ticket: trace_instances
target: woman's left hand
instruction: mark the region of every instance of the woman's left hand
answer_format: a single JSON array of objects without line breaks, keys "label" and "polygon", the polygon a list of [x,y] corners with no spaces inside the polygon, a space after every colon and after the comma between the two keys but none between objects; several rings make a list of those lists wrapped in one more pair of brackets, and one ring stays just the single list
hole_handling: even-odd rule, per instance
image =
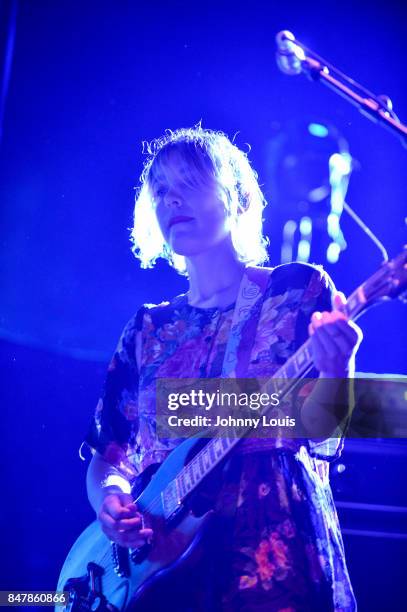
[{"label": "woman's left hand", "polygon": [[354,367],[354,358],[363,336],[362,331],[358,325],[348,319],[342,310],[343,306],[346,305],[346,297],[339,292],[334,295],[332,312],[314,312],[308,329],[311,339],[311,347],[314,364],[319,371],[321,377],[336,377],[340,378],[352,375]]}]

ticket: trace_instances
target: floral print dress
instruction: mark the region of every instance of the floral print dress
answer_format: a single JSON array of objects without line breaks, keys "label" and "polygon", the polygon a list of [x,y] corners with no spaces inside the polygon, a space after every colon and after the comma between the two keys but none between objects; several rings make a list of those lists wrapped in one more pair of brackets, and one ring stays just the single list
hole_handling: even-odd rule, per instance
[{"label": "floral print dress", "polygon": [[[317,444],[305,439],[261,439],[247,438],[239,443],[216,478],[217,485],[208,494],[223,526],[209,551],[201,589],[196,588],[185,607],[178,606],[177,610],[262,610],[272,612],[355,612],[356,605],[346,566],[343,543],[328,479],[329,462],[338,457],[341,449],[341,440],[327,440]],[[126,326],[109,367],[102,397],[99,402],[85,442],[120,470],[132,483],[148,466],[163,462],[177,444],[177,440],[159,440],[155,428],[155,378],[219,377],[233,318],[233,305],[223,310],[191,307],[183,294],[167,303],[143,306]],[[248,378],[272,376],[307,338],[307,328],[313,311],[331,310],[332,281],[319,267],[292,262],[275,268],[270,276],[247,370]],[[141,351],[137,361],[137,335],[141,340]]]}]

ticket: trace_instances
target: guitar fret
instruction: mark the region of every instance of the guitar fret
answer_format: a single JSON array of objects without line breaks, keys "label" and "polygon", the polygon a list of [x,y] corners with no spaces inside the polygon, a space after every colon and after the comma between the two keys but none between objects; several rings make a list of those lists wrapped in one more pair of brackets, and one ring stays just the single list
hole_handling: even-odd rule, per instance
[{"label": "guitar fret", "polygon": [[183,474],[183,469],[179,474],[177,478],[179,488],[180,494],[181,492],[181,497],[185,497],[186,493],[185,484],[184,485]]},{"label": "guitar fret", "polygon": [[227,438],[222,438],[221,442],[222,442],[223,449],[226,451],[229,448],[230,444],[230,440]]},{"label": "guitar fret", "polygon": [[183,469],[182,474],[182,480],[184,492],[184,495],[186,495],[189,491],[188,485],[186,481],[185,480],[185,474]]},{"label": "guitar fret", "polygon": [[221,441],[220,439],[216,439],[215,444],[215,450],[217,458],[219,458],[223,456],[223,450],[222,446]]},{"label": "guitar fret", "polygon": [[301,369],[308,359],[307,351],[307,347],[305,345],[296,353],[296,357],[297,369]]},{"label": "guitar fret", "polygon": [[178,479],[176,477],[173,481],[175,488],[176,494],[177,504],[179,504],[182,496]]},{"label": "guitar fret", "polygon": [[197,455],[197,459],[199,464],[201,476],[202,478],[205,474],[205,468],[203,462],[202,453],[200,453]]},{"label": "guitar fret", "polygon": [[207,471],[210,469],[211,465],[210,457],[207,449],[206,448],[202,451],[203,463],[204,463],[205,471]]},{"label": "guitar fret", "polygon": [[200,467],[198,462],[195,457],[192,462],[194,475],[196,482],[198,482],[202,479],[202,475],[200,469]]},{"label": "guitar fret", "polygon": [[275,380],[273,384],[273,389],[275,394],[276,393],[280,395],[283,391],[284,389],[284,385],[283,385],[277,380]]},{"label": "guitar fret", "polygon": [[230,438],[232,441],[235,440],[237,435],[235,429],[232,428],[230,431]]},{"label": "guitar fret", "polygon": [[199,467],[194,459],[192,463],[192,470],[195,482],[195,485],[199,483],[201,479],[201,476],[199,471]]},{"label": "guitar fret", "polygon": [[185,470],[191,484],[192,485],[196,484],[195,483],[192,467],[191,463],[190,463],[186,466]]},{"label": "guitar fret", "polygon": [[294,361],[290,361],[286,363],[285,369],[287,373],[287,378],[294,378],[297,370],[296,365]]},{"label": "guitar fret", "polygon": [[209,449],[210,458],[212,465],[216,463],[216,458],[214,448],[214,440],[210,440],[212,441],[208,444]]},{"label": "guitar fret", "polygon": [[270,394],[279,393],[279,390],[277,380],[274,378],[273,378],[266,382],[265,390],[266,388]]}]

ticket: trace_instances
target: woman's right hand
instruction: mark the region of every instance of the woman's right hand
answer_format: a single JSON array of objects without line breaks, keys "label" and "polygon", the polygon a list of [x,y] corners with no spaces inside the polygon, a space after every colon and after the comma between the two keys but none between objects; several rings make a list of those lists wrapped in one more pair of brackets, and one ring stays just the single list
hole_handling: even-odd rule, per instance
[{"label": "woman's right hand", "polygon": [[153,530],[148,528],[143,528],[143,524],[142,515],[138,511],[131,495],[126,493],[109,493],[104,499],[98,514],[98,518],[101,524],[102,530],[110,540],[121,546],[131,548],[136,548],[140,547],[149,541],[153,535]]}]

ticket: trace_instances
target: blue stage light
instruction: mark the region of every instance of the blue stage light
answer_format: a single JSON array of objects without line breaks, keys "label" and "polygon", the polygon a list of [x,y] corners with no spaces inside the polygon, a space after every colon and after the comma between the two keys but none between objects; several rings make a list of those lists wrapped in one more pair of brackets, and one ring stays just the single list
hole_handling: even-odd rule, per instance
[{"label": "blue stage light", "polygon": [[310,134],[316,137],[323,138],[327,137],[328,135],[328,128],[325,126],[321,124],[317,123],[310,123],[308,126],[308,130]]}]

